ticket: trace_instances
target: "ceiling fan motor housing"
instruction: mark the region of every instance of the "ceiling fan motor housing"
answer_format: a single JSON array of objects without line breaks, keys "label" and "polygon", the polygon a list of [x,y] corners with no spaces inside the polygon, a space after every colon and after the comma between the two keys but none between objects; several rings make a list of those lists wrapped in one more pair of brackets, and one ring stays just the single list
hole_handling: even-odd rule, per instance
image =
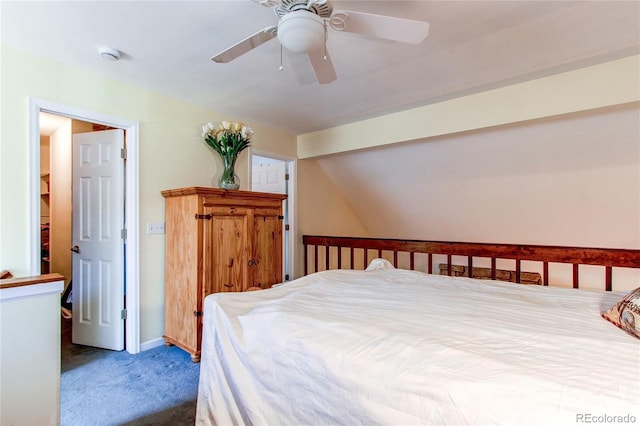
[{"label": "ceiling fan motor housing", "polygon": [[292,12],[299,10],[306,10],[315,14],[323,18],[328,18],[332,15],[333,7],[332,0],[281,0],[278,6],[273,9],[276,15],[280,18]]},{"label": "ceiling fan motor housing", "polygon": [[282,45],[289,50],[298,53],[306,53],[323,48],[326,40],[324,19],[313,13],[306,10],[299,10],[288,13],[281,18],[278,27],[277,37]]}]

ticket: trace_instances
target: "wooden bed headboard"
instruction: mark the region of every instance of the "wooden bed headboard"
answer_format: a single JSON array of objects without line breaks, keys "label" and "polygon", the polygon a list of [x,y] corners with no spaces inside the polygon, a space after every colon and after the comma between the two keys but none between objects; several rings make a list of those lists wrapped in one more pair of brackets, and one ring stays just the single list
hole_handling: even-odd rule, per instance
[{"label": "wooden bed headboard", "polygon": [[[573,288],[579,288],[580,265],[591,265],[604,267],[604,286],[606,291],[611,291],[613,287],[613,268],[630,268],[640,270],[640,249],[620,249],[558,246],[430,241],[417,240],[384,239],[303,235],[304,252],[304,275],[314,272],[334,268],[365,269],[371,259],[377,257],[387,257],[397,268],[399,255],[408,256],[408,269],[416,270],[416,254],[426,254],[427,269],[423,272],[433,273],[433,256],[446,256],[446,273],[451,276],[454,267],[453,256],[466,256],[465,272],[467,276],[474,271],[474,258],[490,259],[490,266],[487,278],[495,279],[498,273],[497,260],[508,260],[515,261],[514,281],[520,284],[522,275],[522,261],[542,262],[541,275],[541,285],[549,285],[549,264],[572,264]],[[324,262],[320,262],[319,255],[323,251]]]}]

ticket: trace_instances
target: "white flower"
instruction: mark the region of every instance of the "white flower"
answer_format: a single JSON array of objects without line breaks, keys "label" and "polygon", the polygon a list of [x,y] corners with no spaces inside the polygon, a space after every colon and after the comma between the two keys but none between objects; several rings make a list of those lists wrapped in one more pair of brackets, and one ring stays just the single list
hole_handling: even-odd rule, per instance
[{"label": "white flower", "polygon": [[202,137],[204,138],[207,136],[211,136],[215,138],[216,136],[215,125],[210,122],[202,126]]},{"label": "white flower", "polygon": [[202,137],[206,143],[220,155],[226,158],[231,158],[230,156],[235,159],[240,152],[249,146],[250,139],[254,132],[251,127],[245,125],[241,122],[234,122],[222,121],[214,124],[208,123],[202,126]]},{"label": "white flower", "polygon": [[250,127],[242,125],[241,134],[242,138],[249,139],[250,139],[254,132],[253,131]]}]

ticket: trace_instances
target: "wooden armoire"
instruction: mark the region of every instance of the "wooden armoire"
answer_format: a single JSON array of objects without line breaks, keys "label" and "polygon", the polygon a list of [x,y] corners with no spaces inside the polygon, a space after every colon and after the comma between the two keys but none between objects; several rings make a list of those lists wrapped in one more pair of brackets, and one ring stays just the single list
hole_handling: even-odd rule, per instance
[{"label": "wooden armoire", "polygon": [[194,362],[200,361],[204,298],[211,293],[244,291],[252,287],[267,288],[276,283],[282,282],[283,233],[283,201],[287,195],[201,187],[190,187],[163,191],[165,202],[166,239],[165,252],[165,319],[164,340],[167,345],[176,345],[190,353]]}]

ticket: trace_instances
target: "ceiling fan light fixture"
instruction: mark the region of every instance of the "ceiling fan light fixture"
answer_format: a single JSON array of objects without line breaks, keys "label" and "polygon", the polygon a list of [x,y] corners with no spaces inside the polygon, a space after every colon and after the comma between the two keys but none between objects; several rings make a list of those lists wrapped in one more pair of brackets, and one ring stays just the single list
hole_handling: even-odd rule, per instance
[{"label": "ceiling fan light fixture", "polygon": [[323,18],[311,12],[304,10],[298,10],[287,14],[280,19],[277,36],[281,44],[288,50],[298,53],[308,53],[315,50],[321,49],[325,43],[325,26]]}]

